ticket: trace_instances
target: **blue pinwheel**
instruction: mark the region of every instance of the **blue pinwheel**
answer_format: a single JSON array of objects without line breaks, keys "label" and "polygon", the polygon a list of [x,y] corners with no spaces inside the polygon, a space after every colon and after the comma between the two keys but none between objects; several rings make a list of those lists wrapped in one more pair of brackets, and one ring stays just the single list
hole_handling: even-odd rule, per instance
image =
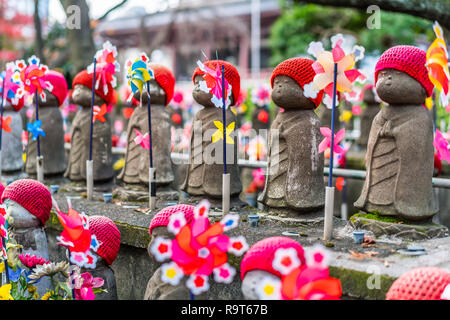
[{"label": "blue pinwheel", "polygon": [[46,135],[44,131],[41,127],[42,122],[41,120],[37,120],[33,123],[28,123],[27,126],[27,131],[31,133],[33,137],[32,138],[33,141],[37,140],[39,136],[45,137]]}]

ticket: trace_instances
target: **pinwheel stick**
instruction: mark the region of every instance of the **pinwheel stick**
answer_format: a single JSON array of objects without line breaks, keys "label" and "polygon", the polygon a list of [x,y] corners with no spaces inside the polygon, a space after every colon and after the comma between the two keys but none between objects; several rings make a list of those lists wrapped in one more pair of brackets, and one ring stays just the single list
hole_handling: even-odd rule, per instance
[{"label": "pinwheel stick", "polygon": [[[9,284],[10,283],[9,274],[9,268],[7,260],[7,257],[4,258],[5,270],[6,284]],[[5,238],[2,238],[2,242],[3,246],[5,249],[6,251],[6,243]]]},{"label": "pinwheel stick", "polygon": [[[40,149],[40,138],[38,134],[37,136],[37,155],[36,162],[37,176],[37,180],[42,183],[44,182],[44,177],[43,160],[43,156],[41,156]],[[39,115],[38,100],[39,98],[38,91],[36,88],[35,95],[35,105],[36,121],[40,120],[39,119]]]},{"label": "pinwheel stick", "polygon": [[154,210],[156,207],[156,172],[154,167],[153,169],[153,156],[152,151],[153,147],[152,140],[151,114],[150,88],[150,81],[147,81],[147,85],[148,105],[147,103],[149,134],[149,145],[150,143],[149,152],[149,158],[150,162],[149,173],[149,206],[150,210]]},{"label": "pinwheel stick", "polygon": [[86,162],[86,171],[87,199],[92,201],[93,195],[93,163],[92,159],[93,133],[93,123],[94,125],[93,118],[94,114],[93,113],[95,101],[95,92],[96,70],[96,65],[97,61],[95,57],[94,59],[93,77],[92,90],[91,110],[90,133],[89,158]]},{"label": "pinwheel stick", "polygon": [[3,123],[3,118],[4,102],[5,82],[5,78],[3,78],[2,91],[2,97],[0,115],[0,176],[1,178],[2,168],[2,141]]},{"label": "pinwheel stick", "polygon": [[227,165],[226,142],[226,102],[225,83],[224,68],[223,64],[221,69],[222,81],[222,86],[223,118],[223,155],[224,167],[222,191],[222,199],[223,215],[228,214],[230,210],[230,175],[227,171]]},{"label": "pinwheel stick", "polygon": [[333,224],[334,198],[335,189],[332,184],[332,179],[334,151],[334,133],[335,129],[334,125],[336,104],[337,86],[337,73],[338,65],[336,62],[334,65],[334,73],[332,110],[331,129],[331,142],[330,163],[329,167],[330,172],[328,186],[327,188],[326,186],[325,205],[324,232],[324,240],[327,241],[331,240],[332,236]]}]

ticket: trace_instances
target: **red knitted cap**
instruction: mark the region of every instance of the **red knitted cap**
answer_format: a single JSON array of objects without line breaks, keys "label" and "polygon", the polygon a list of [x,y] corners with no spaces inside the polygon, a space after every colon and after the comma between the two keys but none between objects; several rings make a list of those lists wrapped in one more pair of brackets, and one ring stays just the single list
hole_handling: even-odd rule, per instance
[{"label": "red knitted cap", "polygon": [[386,295],[386,300],[440,300],[442,294],[445,288],[450,282],[450,273],[436,267],[423,267],[421,268],[417,268],[409,271],[400,277],[394,282]]},{"label": "red knitted cap", "polygon": [[161,226],[167,226],[169,222],[169,219],[171,215],[179,212],[183,212],[187,223],[189,223],[193,220],[194,212],[194,206],[185,204],[177,204],[179,205],[170,206],[163,209],[156,214],[153,218],[150,225],[149,230],[150,235],[153,228]]},{"label": "red knitted cap", "polygon": [[[273,89],[273,83],[275,78],[280,75],[284,75],[289,77],[295,80],[299,84],[302,89],[304,89],[304,85],[312,82],[316,74],[311,65],[315,62],[310,59],[304,58],[290,58],[280,63],[274,70],[272,74],[271,81],[271,85]],[[322,101],[323,95],[323,90],[320,90],[315,99],[309,98],[314,103],[317,108]]]},{"label": "red knitted cap", "polygon": [[428,97],[432,95],[434,86],[430,80],[426,66],[426,52],[423,50],[413,46],[402,45],[393,47],[385,51],[379,59],[375,68],[375,83],[377,82],[378,72],[384,69],[395,69],[406,73],[416,80],[425,88]]},{"label": "red knitted cap", "polygon": [[292,239],[287,237],[271,237],[262,240],[254,244],[246,253],[241,263],[241,279],[244,279],[246,273],[253,270],[259,270],[266,271],[279,277],[282,275],[272,267],[275,251],[280,248],[293,248],[296,250],[302,265],[306,264],[303,247],[299,243]]},{"label": "red knitted cap", "polygon": [[[238,71],[232,64],[222,60],[211,60],[204,62],[204,65],[210,68],[215,70],[217,68],[217,64],[219,64],[220,70],[224,65],[224,70],[225,78],[232,87],[233,102],[232,106],[236,104],[238,100],[240,91],[240,76]],[[194,71],[192,79],[195,84],[195,77],[198,75],[204,75],[203,70],[202,72],[198,66]]]},{"label": "red knitted cap", "polygon": [[117,227],[112,220],[106,217],[102,216],[89,216],[89,229],[91,233],[95,235],[100,244],[98,249],[96,253],[106,261],[109,265],[113,263],[116,258],[119,251],[121,238],[120,233]]},{"label": "red knitted cap", "polygon": [[7,101],[11,103],[11,105],[15,111],[19,111],[23,108],[24,104],[24,97],[23,97],[21,98],[20,98],[17,105],[14,105],[11,100],[10,98],[6,98]]},{"label": "red knitted cap", "polygon": [[166,105],[168,105],[172,99],[173,98],[175,83],[175,78],[172,72],[167,68],[163,66],[158,64],[151,63],[149,64],[150,68],[154,71],[155,80],[162,88],[165,92],[166,96]]},{"label": "red knitted cap", "polygon": [[49,70],[44,76],[44,81],[48,81],[52,84],[53,88],[52,92],[51,93],[57,97],[60,106],[61,105],[62,105],[68,93],[68,88],[66,80],[62,74],[53,70]]},{"label": "red knitted cap", "polygon": [[45,185],[35,180],[29,179],[21,179],[13,182],[5,188],[1,197],[2,203],[7,199],[13,200],[39,219],[42,223],[44,225],[49,218],[52,207],[52,200],[50,192]]},{"label": "red knitted cap", "polygon": [[[75,87],[76,83],[87,87],[91,89],[92,91],[93,73],[89,74],[88,74],[87,70],[84,70],[77,74],[73,80],[72,86]],[[99,89],[95,90],[95,93],[99,96],[106,101],[107,104],[111,104],[113,99],[114,90],[110,82],[107,83],[108,89],[108,93],[105,95],[103,91],[102,86],[99,86]],[[98,75],[97,73],[96,78],[97,80]]]}]

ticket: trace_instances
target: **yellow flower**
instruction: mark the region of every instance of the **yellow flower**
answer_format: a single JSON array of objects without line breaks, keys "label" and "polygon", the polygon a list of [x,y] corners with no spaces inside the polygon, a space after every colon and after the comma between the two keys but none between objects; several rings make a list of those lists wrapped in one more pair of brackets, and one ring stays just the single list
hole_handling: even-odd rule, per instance
[{"label": "yellow flower", "polygon": [[[212,138],[212,142],[214,143],[222,139],[223,139],[223,126],[222,122],[218,121],[214,121],[214,123],[218,129],[213,135]],[[231,134],[234,130],[235,126],[235,122],[232,122],[226,129],[226,143],[229,144],[234,144],[234,140],[230,137]]]},{"label": "yellow flower", "polygon": [[0,288],[0,300],[14,300],[10,293],[11,289],[11,284],[7,284],[1,287]]},{"label": "yellow flower", "polygon": [[36,287],[32,285],[28,285],[27,289],[29,293],[35,293],[37,289]]},{"label": "yellow flower", "polygon": [[49,300],[49,298],[53,295],[53,291],[50,291],[48,292],[42,296],[41,300]]}]

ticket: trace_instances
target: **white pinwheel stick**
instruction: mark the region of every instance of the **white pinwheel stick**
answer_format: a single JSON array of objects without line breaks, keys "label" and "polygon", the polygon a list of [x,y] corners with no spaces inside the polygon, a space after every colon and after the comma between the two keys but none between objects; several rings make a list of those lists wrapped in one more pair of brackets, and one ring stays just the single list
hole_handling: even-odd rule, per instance
[{"label": "white pinwheel stick", "polygon": [[156,209],[156,172],[153,166],[153,156],[152,151],[153,147],[152,140],[151,114],[151,110],[150,89],[150,81],[147,81],[147,87],[148,103],[147,103],[149,134],[149,158],[150,162],[149,171],[149,207],[152,211]]},{"label": "white pinwheel stick", "polygon": [[92,150],[93,140],[92,142],[93,136],[93,125],[94,123],[93,118],[94,114],[93,113],[95,101],[95,90],[96,70],[96,66],[97,60],[94,56],[93,74],[92,95],[91,110],[90,133],[89,157],[89,158],[86,162],[86,178],[87,194],[87,198],[89,201],[93,199],[93,169]]},{"label": "white pinwheel stick", "polygon": [[0,176],[1,178],[2,168],[2,141],[3,123],[3,117],[4,105],[5,93],[4,95],[5,89],[5,85],[6,79],[4,76],[2,79],[2,97],[0,115]]},{"label": "white pinwheel stick", "polygon": [[221,69],[222,83],[222,91],[223,113],[223,153],[224,169],[222,185],[222,207],[224,216],[230,212],[230,175],[227,171],[227,165],[226,142],[226,101],[224,68],[223,64]]}]

